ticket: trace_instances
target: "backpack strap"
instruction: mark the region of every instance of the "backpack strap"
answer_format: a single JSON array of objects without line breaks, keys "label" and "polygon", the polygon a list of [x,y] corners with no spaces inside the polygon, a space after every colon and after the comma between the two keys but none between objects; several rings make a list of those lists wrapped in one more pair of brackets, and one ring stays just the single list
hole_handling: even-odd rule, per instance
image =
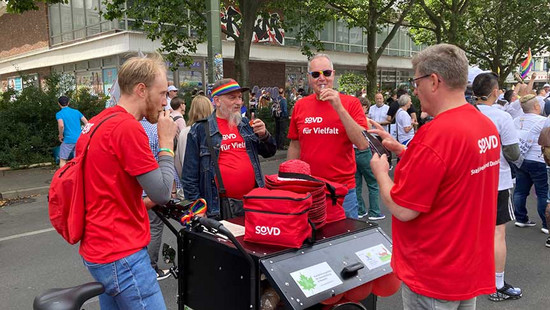
[{"label": "backpack strap", "polygon": [[82,174],[83,181],[82,186],[83,190],[83,194],[84,206],[86,206],[85,181],[86,180],[85,175],[85,162],[90,143],[92,138],[97,130],[104,122],[113,117],[119,114],[118,112],[114,113],[110,115],[101,120],[98,124],[93,130],[90,135],[90,137],[88,140],[82,156],[81,174]]}]

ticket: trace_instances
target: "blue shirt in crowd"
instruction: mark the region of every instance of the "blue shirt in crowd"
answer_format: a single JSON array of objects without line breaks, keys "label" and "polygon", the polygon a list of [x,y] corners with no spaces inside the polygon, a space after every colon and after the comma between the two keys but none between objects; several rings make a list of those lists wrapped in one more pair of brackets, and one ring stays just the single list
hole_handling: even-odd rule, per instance
[{"label": "blue shirt in crowd", "polygon": [[69,107],[63,107],[60,111],[56,113],[56,120],[62,119],[64,125],[63,138],[63,142],[67,144],[72,144],[76,143],[81,133],[81,119],[83,115],[79,110],[73,109]]}]

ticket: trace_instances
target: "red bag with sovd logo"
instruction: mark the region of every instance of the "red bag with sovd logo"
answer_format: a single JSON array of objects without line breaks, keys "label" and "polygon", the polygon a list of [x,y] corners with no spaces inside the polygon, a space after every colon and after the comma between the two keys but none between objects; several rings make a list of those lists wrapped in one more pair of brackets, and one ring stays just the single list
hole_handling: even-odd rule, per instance
[{"label": "red bag with sovd logo", "polygon": [[305,240],[314,236],[314,228],[312,223],[308,219],[308,212],[312,204],[312,198],[310,193],[301,194],[283,190],[272,190],[264,188],[255,188],[244,196],[245,226],[245,231],[244,240],[250,242],[295,248],[300,248]]}]

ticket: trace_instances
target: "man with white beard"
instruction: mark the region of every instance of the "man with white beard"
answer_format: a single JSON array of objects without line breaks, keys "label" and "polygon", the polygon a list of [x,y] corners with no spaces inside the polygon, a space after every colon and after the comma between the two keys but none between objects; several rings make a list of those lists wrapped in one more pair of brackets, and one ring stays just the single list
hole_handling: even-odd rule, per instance
[{"label": "man with white beard", "polygon": [[[182,183],[186,198],[193,200],[203,197],[207,203],[207,216],[226,219],[228,215],[220,214],[220,203],[229,199],[234,203],[239,203],[244,195],[254,188],[264,186],[264,180],[259,161],[258,154],[265,158],[273,156],[276,151],[276,144],[274,139],[267,130],[263,121],[259,119],[250,120],[241,116],[242,94],[249,88],[242,88],[234,79],[221,79],[214,84],[211,97],[216,109],[207,119],[199,121],[192,126],[188,135],[185,157],[182,172]],[[226,193],[220,191],[222,183]],[[220,170],[215,168],[216,163]]]}]

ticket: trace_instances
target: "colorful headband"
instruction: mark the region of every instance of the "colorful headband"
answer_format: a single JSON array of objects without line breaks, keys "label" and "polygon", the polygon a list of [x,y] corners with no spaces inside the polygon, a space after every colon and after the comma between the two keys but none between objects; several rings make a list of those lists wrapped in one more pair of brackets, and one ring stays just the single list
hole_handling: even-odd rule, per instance
[{"label": "colorful headband", "polygon": [[231,82],[225,84],[218,87],[212,91],[211,97],[218,96],[235,91],[239,91],[240,90],[242,92],[248,90],[248,88],[241,88],[239,84],[235,81],[231,81]]}]

